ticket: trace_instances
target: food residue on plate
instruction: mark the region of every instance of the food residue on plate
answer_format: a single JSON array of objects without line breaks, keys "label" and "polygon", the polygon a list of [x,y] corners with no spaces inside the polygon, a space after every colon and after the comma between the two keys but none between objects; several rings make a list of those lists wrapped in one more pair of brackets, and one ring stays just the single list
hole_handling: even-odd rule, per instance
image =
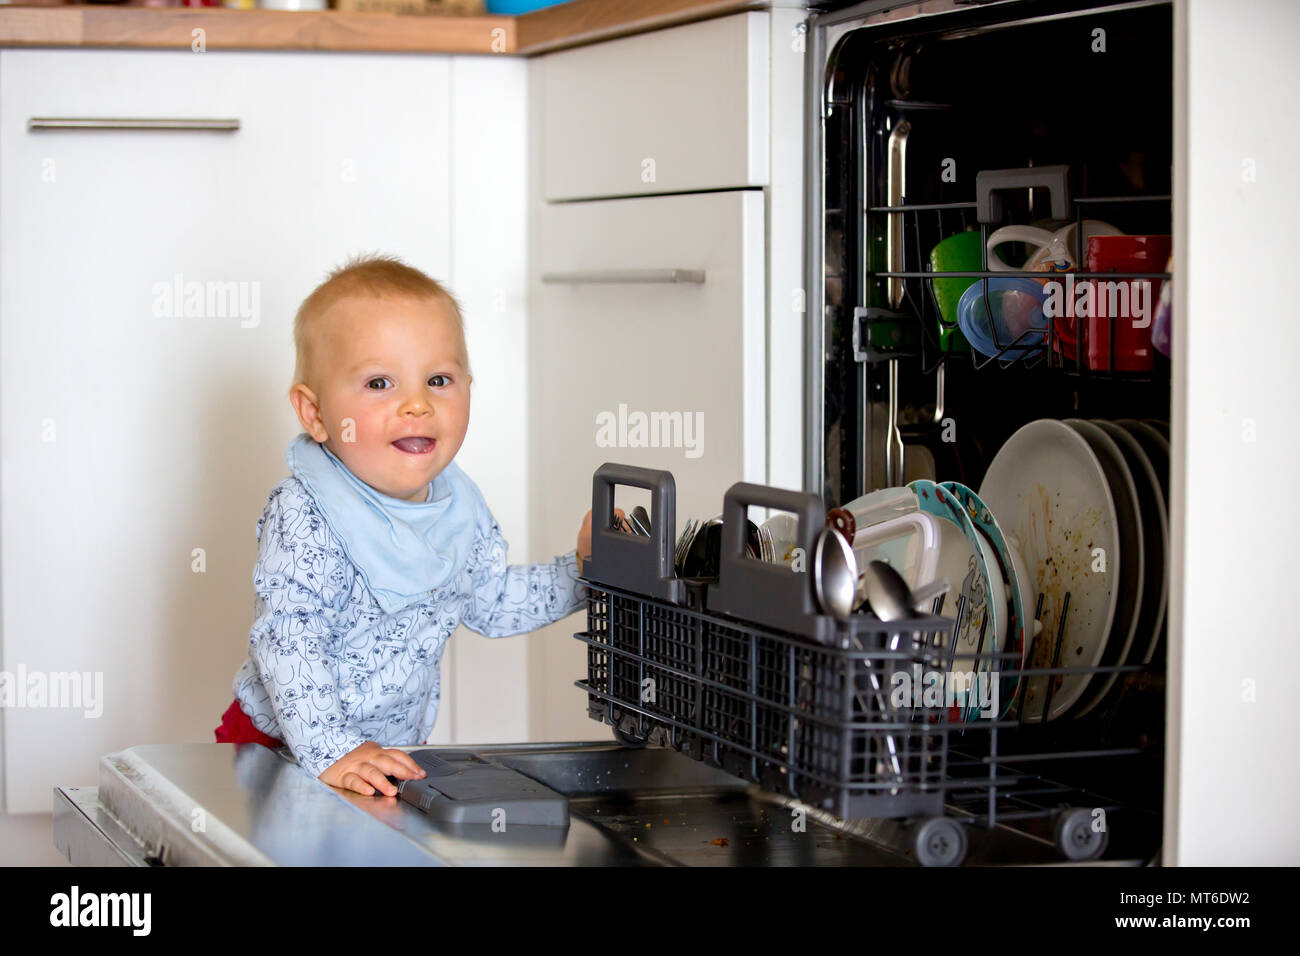
[{"label": "food residue on plate", "polygon": [[[1092,574],[1094,542],[1103,525],[1103,515],[1098,508],[1079,509],[1079,500],[1071,498],[1062,501],[1060,489],[1050,490],[1039,482],[1031,492],[1026,490],[1022,514],[1025,520],[1015,531],[1024,548],[1023,556],[1030,568],[1037,568],[1037,588],[1043,596],[1042,635],[1036,644],[1028,667],[1051,668],[1056,646],[1056,631],[1066,592],[1070,593],[1069,621],[1062,641],[1060,666],[1069,666],[1067,654],[1090,662],[1084,655],[1083,639],[1093,633],[1092,623],[1097,613],[1103,613],[1109,605],[1112,575],[1107,574],[1105,588],[1087,588],[1086,583]],[[1044,677],[1030,678],[1025,698],[1025,714],[1040,715],[1046,682]],[[1082,687],[1089,675],[1054,676],[1054,696],[1068,682],[1074,687]],[[1068,516],[1068,527],[1061,514],[1067,505],[1077,512]],[[1118,556],[1106,555],[1112,563]]]}]

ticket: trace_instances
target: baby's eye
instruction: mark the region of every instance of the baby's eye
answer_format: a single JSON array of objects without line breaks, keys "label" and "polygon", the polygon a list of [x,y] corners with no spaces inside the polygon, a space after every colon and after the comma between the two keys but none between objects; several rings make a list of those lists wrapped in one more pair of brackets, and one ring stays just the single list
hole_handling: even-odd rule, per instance
[{"label": "baby's eye", "polygon": [[386,377],[381,376],[370,379],[366,384],[367,389],[372,386],[377,382],[387,382]]},{"label": "baby's eye", "polygon": [[433,376],[429,379],[429,383],[435,387],[441,387],[436,380],[442,380],[446,383],[450,383],[450,376],[440,374]]}]

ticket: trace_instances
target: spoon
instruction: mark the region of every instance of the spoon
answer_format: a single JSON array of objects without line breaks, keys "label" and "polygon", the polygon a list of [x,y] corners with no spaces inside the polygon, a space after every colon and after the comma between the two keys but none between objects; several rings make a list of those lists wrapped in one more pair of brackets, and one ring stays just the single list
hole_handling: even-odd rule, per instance
[{"label": "spoon", "polygon": [[858,574],[856,558],[847,541],[837,532],[830,528],[823,528],[819,533],[815,544],[813,569],[815,594],[822,609],[842,623],[848,623],[856,603],[856,585]]},{"label": "spoon", "polygon": [[[941,578],[912,592],[895,569],[883,561],[875,560],[868,563],[857,579],[855,593],[855,606],[860,605],[859,595],[864,595],[873,613],[884,623],[911,617],[949,589],[947,579]],[[888,759],[896,781],[901,784],[903,778],[896,741],[892,735],[886,735],[884,739],[888,753]],[[873,668],[868,663],[868,675],[882,714],[886,711],[879,680]],[[892,634],[889,646],[891,652],[897,651],[902,631]]]},{"label": "spoon", "polygon": [[946,578],[940,578],[914,591],[910,590],[901,576],[893,567],[883,561],[873,560],[859,573],[855,591],[855,609],[865,602],[881,621],[890,622],[910,617],[917,613],[923,613],[935,598],[949,590],[949,584]]},{"label": "spoon", "polygon": [[[814,584],[817,597],[822,609],[843,623],[849,623],[856,600],[856,583],[858,579],[856,557],[845,539],[830,526],[819,531],[814,551]],[[879,680],[869,660],[865,664],[879,713],[886,714],[888,710]],[[901,783],[902,773],[896,745],[892,735],[887,735],[885,739],[895,779]],[[862,713],[868,714],[872,711],[860,694],[855,691]]]}]

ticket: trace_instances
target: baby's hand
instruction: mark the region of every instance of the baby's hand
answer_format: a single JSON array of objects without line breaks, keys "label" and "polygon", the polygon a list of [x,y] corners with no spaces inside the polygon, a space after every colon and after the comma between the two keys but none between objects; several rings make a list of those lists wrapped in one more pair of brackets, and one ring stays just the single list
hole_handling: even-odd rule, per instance
[{"label": "baby's hand", "polygon": [[[577,549],[579,568],[579,574],[581,574],[584,561],[590,556],[592,535],[591,530],[592,513],[589,509],[584,518],[577,539]],[[621,522],[625,516],[622,509],[614,508],[616,524]]]},{"label": "baby's hand", "polygon": [[396,796],[397,788],[387,780],[388,774],[399,779],[422,779],[426,774],[405,751],[394,749],[385,749],[375,741],[366,741],[337,761],[319,775],[319,779],[332,786],[357,792],[366,795],[371,795],[378,791],[388,796]]}]

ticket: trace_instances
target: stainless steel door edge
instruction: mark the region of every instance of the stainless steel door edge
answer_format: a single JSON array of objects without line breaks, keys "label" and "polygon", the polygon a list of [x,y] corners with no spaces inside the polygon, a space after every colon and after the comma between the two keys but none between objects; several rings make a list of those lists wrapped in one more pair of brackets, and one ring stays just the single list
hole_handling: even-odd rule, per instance
[{"label": "stainless steel door edge", "polygon": [[100,762],[99,802],[104,811],[152,855],[168,865],[270,865],[271,861],[237,836],[211,812],[170,780],[153,758],[160,748],[145,746],[106,755]]},{"label": "stainless steel door edge", "polygon": [[53,796],[52,832],[54,847],[73,865],[97,867],[120,866],[150,866],[146,850],[99,806],[97,787],[83,788],[55,788]]},{"label": "stainless steel door edge", "polygon": [[447,862],[355,805],[296,765],[259,744],[142,745],[102,758],[98,805],[163,865],[265,866],[270,865],[427,865]]},{"label": "stainless steel door edge", "polygon": [[[366,865],[635,865],[659,861],[595,823],[573,818],[567,828],[514,826],[506,833],[489,832],[491,827],[443,824],[399,801],[337,790],[308,775],[285,750],[275,752],[256,744],[143,745],[102,758],[100,788],[63,788],[55,792],[55,809],[60,814],[54,844],[77,865]],[[723,786],[744,786],[742,781],[675,754],[635,755],[609,741],[448,747],[427,744],[400,749],[474,752],[495,759],[543,782],[553,781],[574,792],[602,795],[608,787],[654,790],[657,784],[721,792]]]}]

